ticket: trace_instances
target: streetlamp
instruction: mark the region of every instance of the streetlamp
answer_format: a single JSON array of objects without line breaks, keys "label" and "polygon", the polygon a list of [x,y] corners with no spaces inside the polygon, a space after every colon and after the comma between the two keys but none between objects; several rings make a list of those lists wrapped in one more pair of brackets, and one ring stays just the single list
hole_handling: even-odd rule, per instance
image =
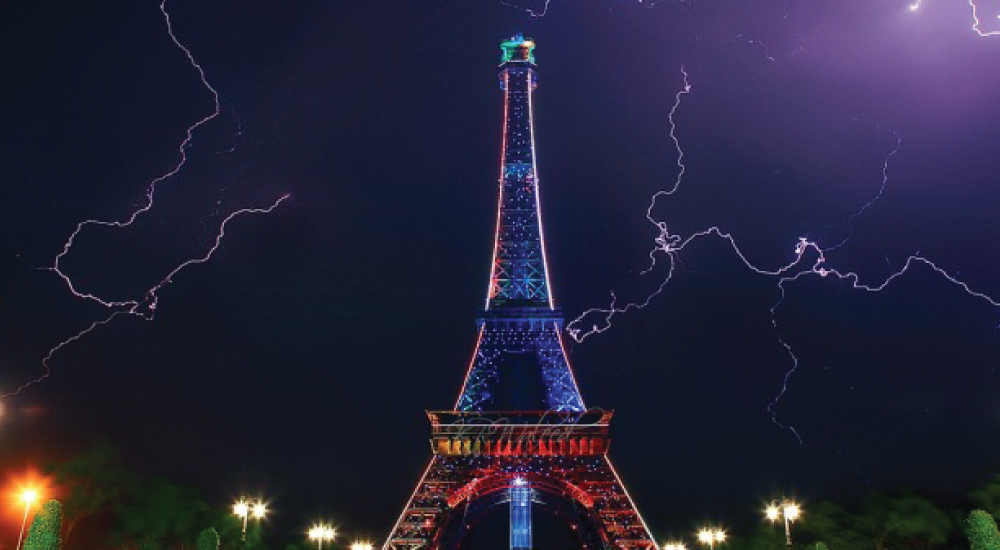
[{"label": "streetlamp", "polygon": [[242,498],[233,505],[234,514],[242,519],[242,530],[241,541],[245,546],[248,520],[251,515],[254,519],[259,520],[263,519],[267,512],[266,504],[260,500],[253,502],[249,502],[246,498]]},{"label": "streetlamp", "polygon": [[310,529],[308,533],[309,539],[317,541],[319,550],[322,550],[323,541],[333,541],[337,534],[336,530],[325,524],[317,524]]},{"label": "streetlamp", "polygon": [[373,550],[373,544],[367,541],[356,541],[350,546],[351,550]]},{"label": "streetlamp", "polygon": [[662,545],[662,550],[687,550],[686,545],[682,542],[669,542]]},{"label": "streetlamp", "polygon": [[21,499],[25,504],[25,509],[17,545],[17,550],[20,550],[26,522],[31,504],[38,498],[38,494],[36,490],[32,489],[28,489],[21,492]]},{"label": "streetlamp", "polygon": [[726,533],[720,529],[701,529],[698,533],[698,539],[701,543],[709,546],[710,550],[714,550],[716,543],[721,543],[725,541],[726,537]]},{"label": "streetlamp", "polygon": [[790,523],[798,519],[801,514],[801,507],[794,502],[783,498],[781,501],[773,501],[767,508],[765,512],[766,518],[773,523],[783,518],[786,537],[786,547],[792,548],[792,540],[790,532]]}]

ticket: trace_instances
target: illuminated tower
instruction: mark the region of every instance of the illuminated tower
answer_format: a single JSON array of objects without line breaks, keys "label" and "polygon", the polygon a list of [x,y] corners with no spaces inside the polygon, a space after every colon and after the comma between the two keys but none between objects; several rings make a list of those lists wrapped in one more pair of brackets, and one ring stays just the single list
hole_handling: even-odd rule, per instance
[{"label": "illuminated tower", "polygon": [[586,410],[562,343],[562,312],[554,307],[546,262],[533,133],[533,93],[537,85],[534,42],[518,35],[502,43],[500,79],[504,95],[504,123],[496,224],[490,282],[484,310],[479,319],[476,347],[453,411],[427,411],[432,425],[431,460],[385,544],[383,549],[456,549],[475,524],[498,506],[511,505],[511,547],[516,544],[517,517],[527,519],[520,524],[530,529],[530,507],[535,504],[567,522],[585,549],[657,548],[647,528],[607,456],[610,410]]}]

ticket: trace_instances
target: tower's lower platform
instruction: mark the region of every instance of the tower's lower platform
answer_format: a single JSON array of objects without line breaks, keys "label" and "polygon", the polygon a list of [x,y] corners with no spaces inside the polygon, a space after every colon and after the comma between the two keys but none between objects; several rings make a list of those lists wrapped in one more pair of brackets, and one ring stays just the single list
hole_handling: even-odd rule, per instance
[{"label": "tower's lower platform", "polygon": [[495,507],[509,502],[510,489],[517,477],[526,480],[533,490],[536,504],[546,508],[568,523],[586,549],[656,548],[655,543],[607,456],[607,427],[612,413],[606,411],[559,415],[525,412],[475,414],[450,412],[429,412],[433,426],[432,448],[434,455],[384,547],[392,550],[415,549],[451,550],[458,548],[466,534]]}]

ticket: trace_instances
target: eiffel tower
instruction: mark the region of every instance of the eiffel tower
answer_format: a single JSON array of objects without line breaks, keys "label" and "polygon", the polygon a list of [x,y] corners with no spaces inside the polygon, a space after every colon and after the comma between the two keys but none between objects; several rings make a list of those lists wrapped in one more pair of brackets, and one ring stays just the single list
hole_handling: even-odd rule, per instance
[{"label": "eiffel tower", "polygon": [[584,549],[657,548],[649,531],[607,455],[611,410],[586,409],[562,344],[562,312],[554,306],[547,270],[535,158],[532,96],[537,84],[534,42],[518,34],[501,44],[500,79],[504,93],[504,131],[497,217],[490,284],[484,311],[479,318],[476,348],[454,410],[427,412],[432,427],[431,444],[433,455],[382,550],[422,549],[440,550],[460,548],[464,537],[495,507],[509,504],[514,486],[530,486],[531,505],[543,507],[569,524]]}]

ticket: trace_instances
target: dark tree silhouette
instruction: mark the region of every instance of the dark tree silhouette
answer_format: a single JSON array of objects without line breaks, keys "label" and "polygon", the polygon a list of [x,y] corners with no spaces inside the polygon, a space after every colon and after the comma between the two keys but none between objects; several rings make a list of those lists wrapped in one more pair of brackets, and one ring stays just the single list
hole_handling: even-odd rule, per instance
[{"label": "dark tree silhouette", "polygon": [[67,461],[49,466],[47,470],[66,496],[63,498],[66,526],[64,534],[64,544],[69,541],[74,530],[82,519],[113,513],[116,507],[120,505],[122,497],[128,486],[134,483],[134,476],[122,468],[117,450],[109,443],[100,440],[84,453]]},{"label": "dark tree silhouette", "polygon": [[197,550],[218,550],[220,546],[220,540],[219,535],[214,528],[208,528],[201,532],[198,538],[196,546]]}]

